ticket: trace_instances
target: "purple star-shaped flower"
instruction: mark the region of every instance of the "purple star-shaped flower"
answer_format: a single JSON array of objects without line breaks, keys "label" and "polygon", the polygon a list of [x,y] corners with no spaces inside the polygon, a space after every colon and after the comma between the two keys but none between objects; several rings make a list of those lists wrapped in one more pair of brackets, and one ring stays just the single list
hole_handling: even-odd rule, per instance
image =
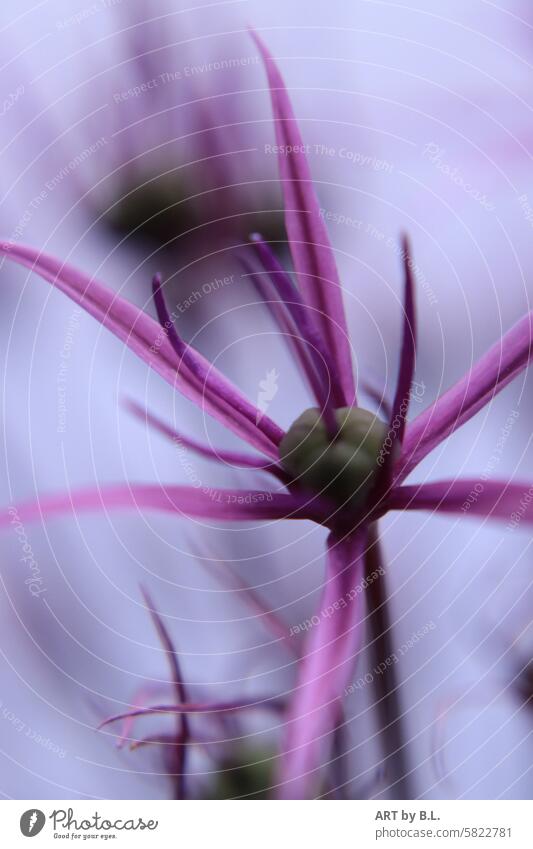
[{"label": "purple star-shaped flower", "polygon": [[[243,259],[287,338],[316,400],[316,407],[303,413],[286,433],[245,398],[237,388],[178,335],[166,306],[160,278],[154,280],[154,299],[159,323],[88,275],[36,250],[9,243],[0,244],[0,253],[40,274],[100,321],[175,388],[240,437],[256,454],[217,451],[184,437],[179,437],[192,451],[239,468],[261,469],[271,474],[276,483],[271,490],[218,490],[216,499],[194,487],[147,484],[122,484],[50,497],[17,508],[23,521],[73,510],[118,509],[162,510],[189,517],[215,518],[223,521],[301,519],[316,521],[329,529],[321,610],[337,605],[338,611],[312,629],[298,666],[298,679],[287,709],[279,785],[284,797],[305,798],[315,795],[322,756],[338,723],[341,698],[352,673],[361,638],[363,577],[377,564],[377,521],[390,511],[421,510],[460,514],[468,502],[468,514],[507,520],[528,494],[532,484],[490,480],[444,480],[422,485],[404,485],[404,481],[426,455],[473,416],[527,366],[531,357],[533,314],[527,314],[488,351],[459,382],[410,423],[406,425],[416,354],[415,294],[409,247],[404,239],[405,301],[401,358],[397,386],[388,423],[357,406],[351,347],[343,308],[342,291],[332,251],[318,205],[302,141],[280,73],[260,39],[254,36],[267,68],[280,151],[279,166],[285,201],[285,221],[298,286],[294,284],[260,236],[251,237],[256,266]],[[178,435],[151,415],[148,421],[172,438]],[[532,522],[533,512],[520,511],[521,521]]]}]

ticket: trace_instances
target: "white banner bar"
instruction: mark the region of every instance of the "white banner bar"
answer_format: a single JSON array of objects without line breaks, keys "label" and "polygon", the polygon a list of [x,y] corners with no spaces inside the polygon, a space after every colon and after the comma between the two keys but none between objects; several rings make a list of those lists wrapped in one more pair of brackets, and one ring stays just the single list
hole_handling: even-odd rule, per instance
[{"label": "white banner bar", "polygon": [[533,803],[526,801],[460,801],[397,802],[359,801],[334,802],[204,801],[46,801],[4,801],[0,803],[1,845],[6,847],[29,846],[29,840],[35,838],[35,847],[59,846],[68,840],[81,845],[202,847],[231,845],[232,849],[272,849],[276,847],[302,846],[308,849],[329,846],[354,847],[425,847],[499,847],[523,849],[531,846]]}]

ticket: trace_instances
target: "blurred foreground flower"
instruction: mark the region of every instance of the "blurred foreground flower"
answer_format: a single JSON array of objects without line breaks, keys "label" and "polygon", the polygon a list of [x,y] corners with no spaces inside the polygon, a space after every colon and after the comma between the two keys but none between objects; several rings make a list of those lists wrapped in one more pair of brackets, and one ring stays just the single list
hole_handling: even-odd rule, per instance
[{"label": "blurred foreground flower", "polygon": [[[186,780],[190,755],[195,748],[206,757],[211,766],[208,785],[202,794],[214,798],[257,797],[266,796],[272,781],[272,755],[252,750],[235,737],[244,738],[244,733],[238,731],[238,717],[250,711],[271,711],[280,714],[284,707],[283,699],[273,697],[241,701],[221,699],[199,703],[190,699],[183,677],[177,650],[166,626],[147,591],[143,590],[144,600],[151,615],[167,657],[170,670],[174,701],[169,704],[150,705],[154,688],[145,684],[134,696],[132,710],[108,718],[101,723],[100,728],[122,720],[122,728],[117,744],[120,749],[128,742],[131,750],[149,746],[161,748],[166,771],[175,783],[174,799],[190,798],[192,794]],[[141,717],[175,715],[177,726],[175,733],[160,733],[137,739],[132,736],[135,720]],[[220,732],[234,734],[235,745],[230,739],[231,754],[228,758],[226,741],[220,739]],[[277,631],[281,625],[270,612],[266,620]],[[195,720],[203,720],[196,726]]]},{"label": "blurred foreground flower", "polygon": [[[260,453],[219,451],[178,434],[150,413],[147,421],[167,436],[220,463],[269,473],[277,484],[268,490],[214,489],[143,484],[119,485],[58,495],[17,508],[24,521],[74,510],[151,509],[222,521],[308,519],[329,528],[325,582],[319,609],[336,611],[311,630],[299,666],[298,679],[285,714],[286,731],[278,777],[281,795],[292,798],[310,798],[323,790],[321,769],[341,714],[341,700],[362,640],[362,588],[364,582],[375,652],[382,662],[391,654],[386,592],[376,524],[388,511],[425,510],[510,520],[512,512],[529,524],[533,519],[527,510],[518,512],[531,484],[490,480],[446,480],[420,485],[404,485],[405,478],[436,447],[474,415],[527,366],[531,356],[533,314],[526,315],[487,352],[459,382],[406,427],[415,366],[416,334],[412,265],[408,245],[404,240],[405,304],[401,361],[394,400],[387,422],[358,407],[340,283],[301,140],[281,76],[260,40],[256,39],[267,68],[274,110],[287,233],[299,286],[295,286],[260,236],[252,238],[260,273],[245,256],[244,263],[287,338],[317,404],[302,414],[286,433],[247,399],[236,387],[179,337],[167,308],[160,278],[154,279],[153,292],[159,323],[90,277],[38,251],[8,243],[0,245],[3,255],[37,272],[87,310],[172,385]],[[393,667],[382,678],[382,729],[390,781],[401,798],[410,798]],[[176,703],[154,709],[185,715],[183,692]]]}]

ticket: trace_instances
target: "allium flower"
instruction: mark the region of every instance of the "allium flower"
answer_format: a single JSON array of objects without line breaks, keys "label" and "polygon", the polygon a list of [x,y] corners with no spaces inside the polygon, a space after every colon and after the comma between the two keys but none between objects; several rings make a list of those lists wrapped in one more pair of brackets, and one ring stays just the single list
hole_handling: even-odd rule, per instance
[{"label": "allium flower", "polygon": [[[34,249],[3,242],[0,249],[7,257],[31,269],[73,299],[110,330],[168,382],[243,440],[255,453],[219,451],[187,438],[188,447],[213,460],[268,473],[274,482],[269,489],[219,489],[209,492],[190,487],[140,483],[122,484],[54,496],[17,508],[24,521],[74,510],[117,509],[162,510],[184,516],[229,521],[269,521],[307,519],[329,529],[321,610],[334,609],[334,615],[322,617],[310,633],[298,667],[298,677],[285,714],[286,732],[280,759],[279,789],[283,797],[306,798],[321,792],[320,768],[339,720],[342,696],[351,675],[361,641],[363,614],[361,585],[380,563],[377,522],[389,511],[421,510],[510,520],[531,484],[491,480],[442,480],[420,485],[403,483],[429,453],[480,410],[528,364],[531,356],[533,314],[526,315],[473,366],[464,377],[408,425],[406,421],[415,365],[416,343],[415,298],[409,246],[404,239],[405,304],[400,364],[396,390],[387,422],[358,406],[340,282],[300,136],[282,78],[262,42],[256,37],[268,74],[280,153],[279,164],[285,203],[285,221],[297,283],[297,287],[259,235],[252,238],[254,255],[261,268],[244,261],[288,339],[317,405],[303,413],[286,432],[179,336],[169,315],[160,278],[154,279],[153,292],[158,322],[87,275]],[[381,699],[385,707],[385,736],[393,782],[401,787],[404,770],[394,751],[402,748],[392,677]],[[390,639],[383,577],[368,583],[366,594],[377,650],[385,650]],[[165,424],[149,414],[148,421],[170,436],[177,436]],[[527,510],[520,512],[520,521],[531,523],[533,516]]]},{"label": "allium flower", "polygon": [[[231,10],[213,5],[177,9],[175,3],[148,9],[144,3],[134,0],[91,17],[83,28],[83,41],[76,46],[76,27],[64,28],[71,40],[67,54],[45,64],[30,87],[31,70],[22,63],[18,73],[36,101],[32,102],[31,125],[37,127],[25,142],[28,148],[36,147],[35,159],[40,165],[51,195],[63,206],[65,216],[81,209],[94,221],[91,228],[110,226],[116,240],[148,255],[156,250],[159,262],[173,261],[172,272],[177,272],[176,253],[182,262],[206,256],[205,244],[227,244],[229,238],[244,237],[252,226],[265,228],[273,235],[280,235],[279,202],[269,187],[274,184],[271,162],[255,155],[259,134],[249,110],[252,97],[244,84],[256,61],[243,36],[237,34]],[[0,132],[7,143],[23,131],[14,112]],[[201,25],[207,19],[222,32],[216,39],[206,34]],[[47,21],[53,20],[53,9],[48,9]],[[254,226],[247,221],[253,213]]]},{"label": "allium flower", "polygon": [[257,139],[243,110],[243,102],[248,103],[243,80],[253,57],[242,55],[243,38],[226,37],[197,46],[198,36],[194,30],[202,10],[173,11],[147,19],[144,4],[135,2],[119,12],[116,20],[119,38],[128,53],[127,74],[115,73],[110,76],[115,85],[122,84],[122,91],[112,93],[112,133],[117,143],[115,154],[115,172],[111,180],[113,191],[108,204],[102,204],[102,186],[93,191],[88,187],[88,198],[103,210],[104,217],[124,238],[143,239],[171,259],[177,250],[182,260],[204,256],[206,244],[227,244],[229,239],[246,236],[250,216],[274,236],[281,235],[281,223],[265,168],[258,172],[255,154]]}]

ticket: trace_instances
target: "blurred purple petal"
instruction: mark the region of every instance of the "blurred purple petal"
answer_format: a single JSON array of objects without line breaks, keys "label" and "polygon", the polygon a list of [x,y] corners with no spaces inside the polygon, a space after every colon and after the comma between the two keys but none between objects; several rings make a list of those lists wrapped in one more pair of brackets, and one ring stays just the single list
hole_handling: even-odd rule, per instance
[{"label": "blurred purple petal", "polygon": [[177,332],[166,306],[160,276],[156,275],[152,284],[154,300],[160,324],[167,334],[169,340],[177,355],[180,372],[184,366],[200,385],[202,393],[212,397],[233,410],[249,422],[251,426],[256,428],[259,439],[263,436],[275,446],[279,444],[283,436],[283,431],[256,407],[247,400],[242,394],[228,379],[224,377],[198,352],[183,341]]},{"label": "blurred purple petal", "polygon": [[142,407],[135,400],[127,399],[126,406],[133,415],[178,445],[182,445],[193,452],[207,459],[237,467],[276,472],[282,473],[281,469],[259,456],[255,457],[250,455],[214,448],[184,435],[173,429],[158,417]]}]

